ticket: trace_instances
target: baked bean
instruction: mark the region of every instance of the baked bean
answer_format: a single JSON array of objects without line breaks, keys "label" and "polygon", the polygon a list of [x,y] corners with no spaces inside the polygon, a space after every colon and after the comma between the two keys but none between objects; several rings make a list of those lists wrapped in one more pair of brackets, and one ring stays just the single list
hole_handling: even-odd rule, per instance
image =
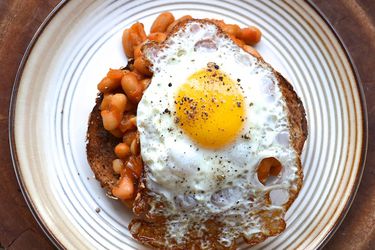
[{"label": "baked bean", "polygon": [[100,106],[100,110],[109,110],[110,105],[112,96],[114,95],[111,94],[105,94],[102,101]]},{"label": "baked bean", "polygon": [[123,142],[130,146],[132,141],[135,139],[133,138],[136,138],[138,133],[135,131],[127,131],[123,136]]},{"label": "baked bean", "polygon": [[140,100],[142,96],[142,91],[143,93],[142,87],[138,81],[137,76],[136,74],[132,72],[127,72],[123,77],[121,81],[121,85],[129,100],[133,102],[138,103]]},{"label": "baked bean", "polygon": [[142,86],[143,90],[147,89],[147,88],[149,85],[151,81],[151,79],[150,78],[146,78],[142,80],[141,79],[140,83]]},{"label": "baked bean", "polygon": [[[131,119],[134,117],[133,115],[125,114],[119,125],[119,128],[124,134],[126,131],[133,130],[136,128],[136,123]],[[128,145],[130,145],[129,143]]]},{"label": "baked bean", "polygon": [[261,31],[257,28],[253,26],[249,26],[251,27],[243,28],[242,27],[240,34],[238,38],[242,40],[248,45],[254,45],[260,41],[261,37]]},{"label": "baked bean", "polygon": [[112,167],[114,171],[116,174],[120,174],[124,168],[124,164],[122,160],[120,159],[116,159],[112,161]]},{"label": "baked bean", "polygon": [[129,29],[125,29],[123,32],[122,39],[122,43],[124,51],[127,57],[133,57],[134,55],[134,47],[131,41],[131,39],[130,35],[132,31]]},{"label": "baked bean", "polygon": [[136,22],[136,23],[132,25],[130,29],[134,31],[137,36],[137,40],[140,44],[141,43],[146,40],[147,36],[144,30],[144,25],[142,23],[138,22]]},{"label": "baked bean", "polygon": [[149,40],[154,41],[160,43],[164,41],[165,41],[165,40],[167,36],[165,33],[157,32],[153,33],[151,33],[148,37]]},{"label": "baked bean", "polygon": [[134,185],[134,178],[130,172],[131,171],[124,168],[121,174],[121,176],[118,183],[112,190],[112,194],[116,197],[120,199],[125,200],[133,198],[135,190]]},{"label": "baked bean", "polygon": [[242,48],[247,52],[251,54],[256,57],[261,58],[261,56],[257,50],[251,46],[249,45],[243,45]]},{"label": "baked bean", "polygon": [[143,57],[139,57],[135,59],[134,64],[134,68],[139,72],[144,75],[148,76],[152,76],[152,72],[149,69],[149,65],[148,61],[146,61]]},{"label": "baked bean", "polygon": [[120,86],[120,80],[114,79],[112,79],[106,76],[101,80],[97,86],[98,90],[102,93],[108,93],[114,90]]},{"label": "baked bean", "polygon": [[133,51],[134,51],[134,47],[138,45],[143,44],[141,43],[145,40],[140,39],[142,38],[140,37],[139,36],[135,31],[131,31],[130,36],[130,41],[133,47]]},{"label": "baked bean", "polygon": [[169,12],[164,12],[157,17],[153,23],[150,30],[150,33],[159,32],[165,32],[167,29],[169,25],[173,23],[175,19],[173,15]]},{"label": "baked bean", "polygon": [[127,99],[125,95],[126,94],[118,93],[113,95],[112,96],[110,102],[110,110],[112,109],[116,109],[118,112],[123,113],[125,110],[127,103]]},{"label": "baked bean", "polygon": [[124,159],[131,154],[130,149],[128,145],[124,143],[120,143],[118,144],[117,144],[114,150],[115,154],[121,159]]},{"label": "baked bean", "polygon": [[123,33],[122,40],[123,50],[124,48],[125,54],[129,57],[134,57],[134,47],[142,43],[147,38],[145,33],[144,30],[143,24],[142,24],[138,22],[134,24],[133,24],[130,29],[125,29]]},{"label": "baked bean", "polygon": [[259,181],[263,184],[265,184],[270,175],[275,176],[276,176],[280,173],[282,169],[282,165],[281,164],[276,158],[272,157],[267,157],[269,158],[264,158],[260,163],[257,169],[257,173]]},{"label": "baked bean", "polygon": [[139,138],[140,137],[136,136],[131,143],[130,148],[130,153],[131,151],[132,155],[136,155],[135,156],[139,154],[140,152],[140,145]]},{"label": "baked bean", "polygon": [[241,33],[241,29],[238,25],[234,24],[226,24],[222,26],[223,31],[227,33],[228,34],[232,35],[236,37],[239,37]]},{"label": "baked bean", "polygon": [[133,72],[129,72],[125,74],[124,75],[121,81],[121,85],[124,91],[127,95],[132,92],[135,91],[137,87],[135,87],[139,84],[138,81],[136,74]]},{"label": "baked bean", "polygon": [[183,16],[180,18],[176,20],[168,26],[167,31],[167,33],[170,33],[175,26],[179,23],[186,20],[190,20],[193,19],[190,15],[187,15]]},{"label": "baked bean", "polygon": [[111,79],[121,81],[121,79],[124,73],[124,71],[119,69],[110,69],[107,74],[107,78],[108,77]]},{"label": "baked bean", "polygon": [[101,112],[101,116],[103,121],[103,125],[106,130],[113,130],[118,127],[120,123],[122,118],[122,114],[115,110],[110,110],[112,111],[106,110],[102,110]]},{"label": "baked bean", "polygon": [[137,58],[142,56],[142,52],[141,50],[142,44],[140,44],[134,47],[134,58]]}]

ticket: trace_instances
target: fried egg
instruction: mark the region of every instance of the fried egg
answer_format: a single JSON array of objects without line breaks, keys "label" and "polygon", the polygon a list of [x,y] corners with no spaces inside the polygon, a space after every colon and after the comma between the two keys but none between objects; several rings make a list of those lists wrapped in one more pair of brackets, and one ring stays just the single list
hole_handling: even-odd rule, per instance
[{"label": "fried egg", "polygon": [[[274,223],[284,223],[283,218],[286,211],[286,204],[298,190],[299,171],[298,164],[299,156],[291,144],[286,103],[279,88],[277,79],[272,69],[239,47],[213,23],[203,23],[192,20],[168,38],[162,46],[145,46],[143,50],[144,55],[151,64],[153,75],[151,83],[139,103],[137,113],[137,123],[140,134],[141,153],[145,166],[145,182],[148,189],[154,193],[154,197],[165,204],[162,212],[165,218],[170,218],[166,242],[183,242],[192,226],[201,223],[209,218],[220,216],[223,230],[220,235],[220,242],[225,246],[230,246],[240,235],[250,238],[260,233],[267,234],[269,220],[263,217],[264,212],[270,214]],[[282,169],[279,174],[263,183],[258,179],[257,170],[260,162],[267,157],[273,157],[281,163]]]}]

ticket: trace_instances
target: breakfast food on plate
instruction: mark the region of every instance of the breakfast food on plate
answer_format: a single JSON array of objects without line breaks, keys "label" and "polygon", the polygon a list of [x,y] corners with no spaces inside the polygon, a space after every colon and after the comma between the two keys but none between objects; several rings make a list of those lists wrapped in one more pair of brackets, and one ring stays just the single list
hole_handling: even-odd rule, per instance
[{"label": "breakfast food on plate", "polygon": [[133,209],[134,217],[129,226],[129,230],[135,239],[154,248],[165,249],[234,249],[241,238],[251,246],[282,232],[285,228],[284,215],[297,196],[302,185],[301,152],[307,136],[307,125],[303,105],[288,81],[266,63],[251,45],[260,41],[261,32],[253,27],[242,28],[219,20],[195,19],[188,15],[176,20],[169,12],[159,15],[151,27],[151,33],[147,36],[141,23],[136,23],[123,32],[123,48],[130,61],[126,68],[111,69],[98,85],[99,95],[89,121],[87,150],[88,160],[96,177],[111,196],[116,197]]}]

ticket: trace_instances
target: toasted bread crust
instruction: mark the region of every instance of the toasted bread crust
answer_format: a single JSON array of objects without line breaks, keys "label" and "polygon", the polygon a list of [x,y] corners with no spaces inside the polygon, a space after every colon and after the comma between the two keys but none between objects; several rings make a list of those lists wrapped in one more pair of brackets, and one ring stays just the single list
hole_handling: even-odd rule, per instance
[{"label": "toasted bread crust", "polygon": [[287,106],[289,123],[291,134],[291,141],[292,145],[298,154],[299,155],[301,154],[303,147],[308,135],[307,123],[305,111],[302,102],[294,90],[292,85],[278,72],[274,71],[278,80],[278,84],[282,94]]}]

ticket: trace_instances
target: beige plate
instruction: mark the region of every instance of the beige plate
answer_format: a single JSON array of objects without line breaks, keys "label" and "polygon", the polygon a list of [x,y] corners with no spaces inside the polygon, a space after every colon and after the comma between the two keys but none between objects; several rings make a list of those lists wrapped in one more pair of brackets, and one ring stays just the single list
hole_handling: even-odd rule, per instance
[{"label": "beige plate", "polygon": [[309,128],[309,137],[302,157],[305,180],[301,193],[287,214],[287,230],[277,237],[272,238],[253,248],[282,249],[308,249],[321,247],[337,228],[348,210],[360,181],[367,144],[367,120],[363,94],[353,66],[343,46],[334,32],[314,7],[302,1],[162,1],[102,1],[87,0],[63,2],[53,11],[36,34],[21,65],[12,98],[10,138],[15,169],[22,189],[31,209],[41,226],[58,247],[73,249],[115,249],[144,248],[132,239],[127,228],[131,215],[122,205],[108,198],[95,180],[86,160],[85,143],[88,116],[93,106],[97,91],[95,86],[110,67],[117,68],[127,64],[121,48],[121,34],[123,29],[138,20],[145,23],[148,30],[151,21],[162,11],[172,11],[177,17],[188,14],[197,17],[211,17],[242,25],[256,25],[263,31],[263,38],[257,48],[266,60],[289,80],[302,100],[306,109]]}]

